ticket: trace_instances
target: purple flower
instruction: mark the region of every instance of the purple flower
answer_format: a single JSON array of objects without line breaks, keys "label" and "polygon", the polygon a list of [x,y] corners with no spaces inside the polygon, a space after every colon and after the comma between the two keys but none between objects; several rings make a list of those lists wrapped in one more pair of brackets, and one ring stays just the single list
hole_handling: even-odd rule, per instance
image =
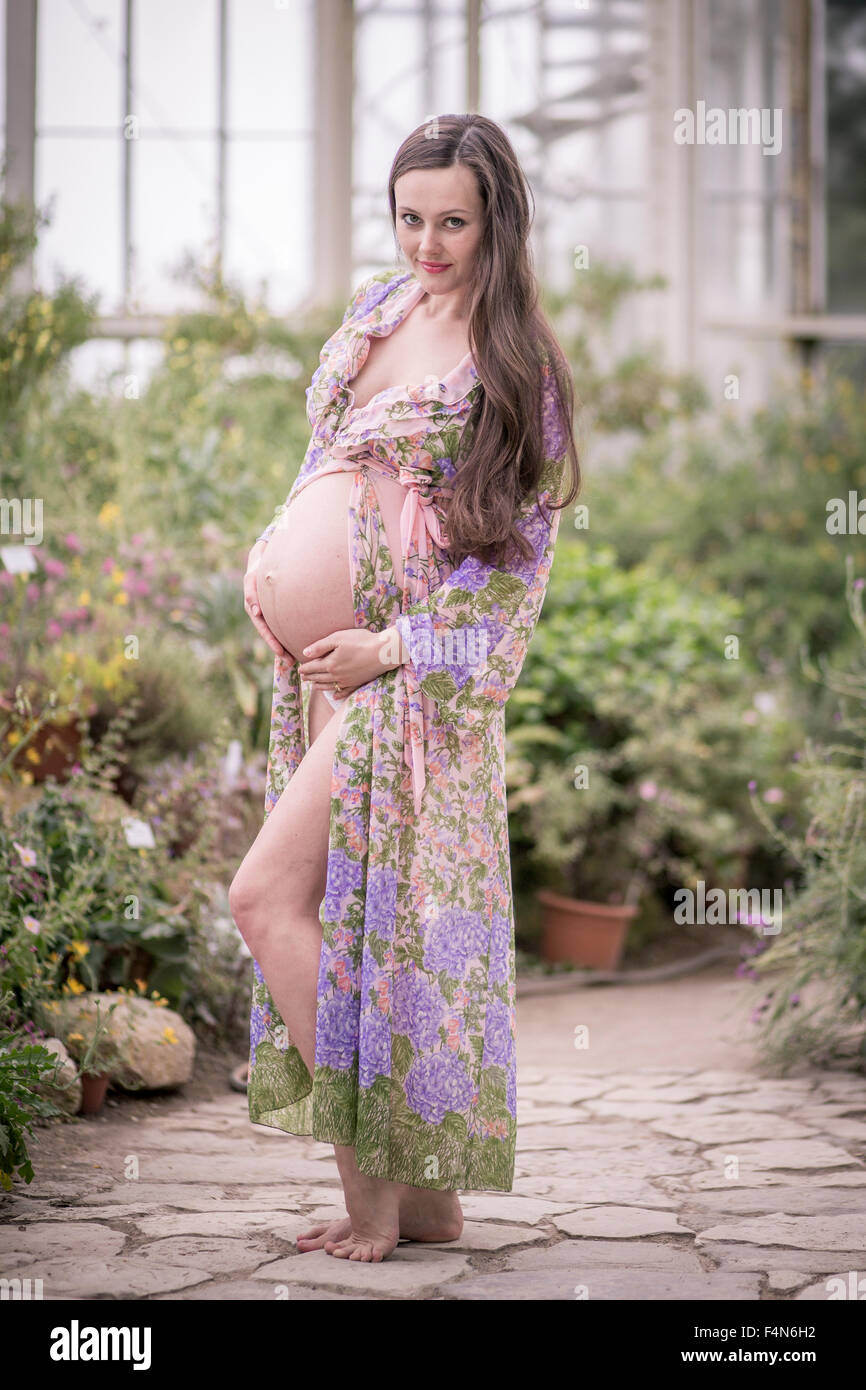
[{"label": "purple flower", "polygon": [[473,1092],[472,1083],[460,1058],[447,1051],[440,1051],[424,1057],[417,1058],[411,1067],[406,1079],[406,1096],[408,1107],[429,1123],[439,1124],[447,1111],[460,1113],[469,1106]]},{"label": "purple flower", "polygon": [[387,1019],[376,1011],[369,1011],[362,1016],[360,1022],[359,1071],[359,1085],[366,1088],[372,1085],[378,1075],[390,1076],[391,1042],[391,1029]]},{"label": "purple flower", "polygon": [[505,983],[508,978],[509,952],[511,934],[509,920],[498,913],[493,913],[489,952],[489,973],[488,977],[490,982]]},{"label": "purple flower", "polygon": [[460,909],[451,909],[443,912],[432,922],[426,933],[424,945],[424,966],[436,973],[443,969],[454,978],[463,977],[469,963],[486,952],[490,936],[490,929],[481,914]]},{"label": "purple flower", "polygon": [[401,273],[388,281],[374,281],[369,287],[360,303],[353,311],[351,315],[347,313],[344,319],[344,323],[350,318],[361,318],[367,316],[391,291],[399,280],[408,278],[408,273]]},{"label": "purple flower", "polygon": [[489,999],[485,1012],[483,1065],[498,1065],[506,1068],[511,1066],[515,1048],[511,1027],[511,1010],[499,997],[494,995]]},{"label": "purple flower", "polygon": [[448,1010],[448,1004],[435,983],[413,965],[400,971],[394,978],[392,998],[392,1027],[395,1032],[406,1035],[416,1049],[433,1046],[439,1039],[439,1026]]},{"label": "purple flower", "polygon": [[349,857],[345,850],[335,849],[328,854],[325,912],[328,921],[335,921],[340,918],[345,897],[360,890],[363,882],[364,868],[362,863]]},{"label": "purple flower", "polygon": [[266,1037],[265,1010],[254,1003],[251,1010],[250,1019],[250,1036],[251,1064],[255,1066],[257,1045]]},{"label": "purple flower", "polygon": [[396,911],[397,883],[397,872],[391,868],[377,867],[371,871],[367,881],[365,920],[366,931],[375,931],[386,940],[393,939]]},{"label": "purple flower", "polygon": [[359,1000],[353,996],[340,995],[320,1002],[317,1010],[315,1064],[342,1070],[351,1068],[358,1042],[359,1028]]}]

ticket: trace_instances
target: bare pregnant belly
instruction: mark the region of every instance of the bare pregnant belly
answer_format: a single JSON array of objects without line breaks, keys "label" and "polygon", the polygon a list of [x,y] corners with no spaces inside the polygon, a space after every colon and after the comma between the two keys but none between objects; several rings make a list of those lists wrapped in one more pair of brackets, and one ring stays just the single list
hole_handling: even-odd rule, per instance
[{"label": "bare pregnant belly", "polygon": [[[303,647],[335,631],[355,627],[348,533],[349,498],[355,476],[350,471],[323,475],[307,485],[295,496],[269,539],[258,572],[257,589],[262,615],[269,628],[292,656],[302,661]],[[393,480],[378,476],[372,479],[399,583],[403,580],[400,559],[399,520],[405,490]]]}]

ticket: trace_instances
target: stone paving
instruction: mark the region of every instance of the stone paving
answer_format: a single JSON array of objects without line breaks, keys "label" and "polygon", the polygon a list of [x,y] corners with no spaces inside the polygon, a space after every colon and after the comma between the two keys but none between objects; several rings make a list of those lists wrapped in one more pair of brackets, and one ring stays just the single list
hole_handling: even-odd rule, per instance
[{"label": "stone paving", "polygon": [[38,1160],[38,1133],[32,1145],[37,1176],[0,1200],[0,1275],[42,1280],[45,1299],[304,1299],[567,1300],[821,1300],[830,1297],[829,1278],[863,1279],[866,1262],[866,1077],[841,1071],[824,1071],[787,1081],[693,1067],[593,1072],[571,1068],[520,1068],[517,1167],[513,1193],[461,1193],[466,1223],[461,1240],[442,1245],[401,1242],[389,1260],[375,1265],[339,1260],[321,1251],[299,1254],[293,1244],[298,1233],[317,1221],[345,1214],[332,1146],[249,1124],[245,1096],[233,1092],[140,1120],[116,1116],[108,1125],[78,1124],[80,1141],[64,1159]]}]

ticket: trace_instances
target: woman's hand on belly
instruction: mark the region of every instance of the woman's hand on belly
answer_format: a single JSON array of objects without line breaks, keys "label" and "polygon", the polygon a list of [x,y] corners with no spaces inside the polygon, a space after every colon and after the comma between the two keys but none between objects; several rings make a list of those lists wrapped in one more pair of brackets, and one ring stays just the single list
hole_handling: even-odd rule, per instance
[{"label": "woman's hand on belly", "polygon": [[383,632],[374,632],[367,628],[351,628],[334,632],[304,648],[299,666],[299,674],[316,687],[332,690],[339,686],[339,696],[347,694],[401,663],[402,657],[399,641],[394,629],[387,629]]},{"label": "woman's hand on belly", "polygon": [[294,661],[294,656],[286,650],[268,626],[262,616],[257,587],[257,575],[266,544],[264,543],[255,559],[252,558],[258,546],[251,551],[247,570],[243,582],[244,607],[257,630],[277,656]]}]

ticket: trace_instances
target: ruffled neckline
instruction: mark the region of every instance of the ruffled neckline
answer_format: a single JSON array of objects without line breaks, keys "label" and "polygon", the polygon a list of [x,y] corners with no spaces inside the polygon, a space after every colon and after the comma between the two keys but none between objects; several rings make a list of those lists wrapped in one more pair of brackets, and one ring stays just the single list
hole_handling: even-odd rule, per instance
[{"label": "ruffled neckline", "polygon": [[466,353],[459,363],[441,378],[432,373],[427,375],[421,383],[396,385],[377,392],[362,406],[354,406],[354,395],[349,382],[355,378],[369,356],[372,337],[386,337],[404,320],[426,292],[418,278],[408,272],[404,282],[391,291],[384,302],[384,312],[378,322],[371,322],[375,309],[357,323],[358,332],[351,336],[344,385],[347,415],[358,419],[372,406],[402,400],[419,403],[433,400],[450,406],[465,398],[477,380],[477,372],[471,350]]}]

